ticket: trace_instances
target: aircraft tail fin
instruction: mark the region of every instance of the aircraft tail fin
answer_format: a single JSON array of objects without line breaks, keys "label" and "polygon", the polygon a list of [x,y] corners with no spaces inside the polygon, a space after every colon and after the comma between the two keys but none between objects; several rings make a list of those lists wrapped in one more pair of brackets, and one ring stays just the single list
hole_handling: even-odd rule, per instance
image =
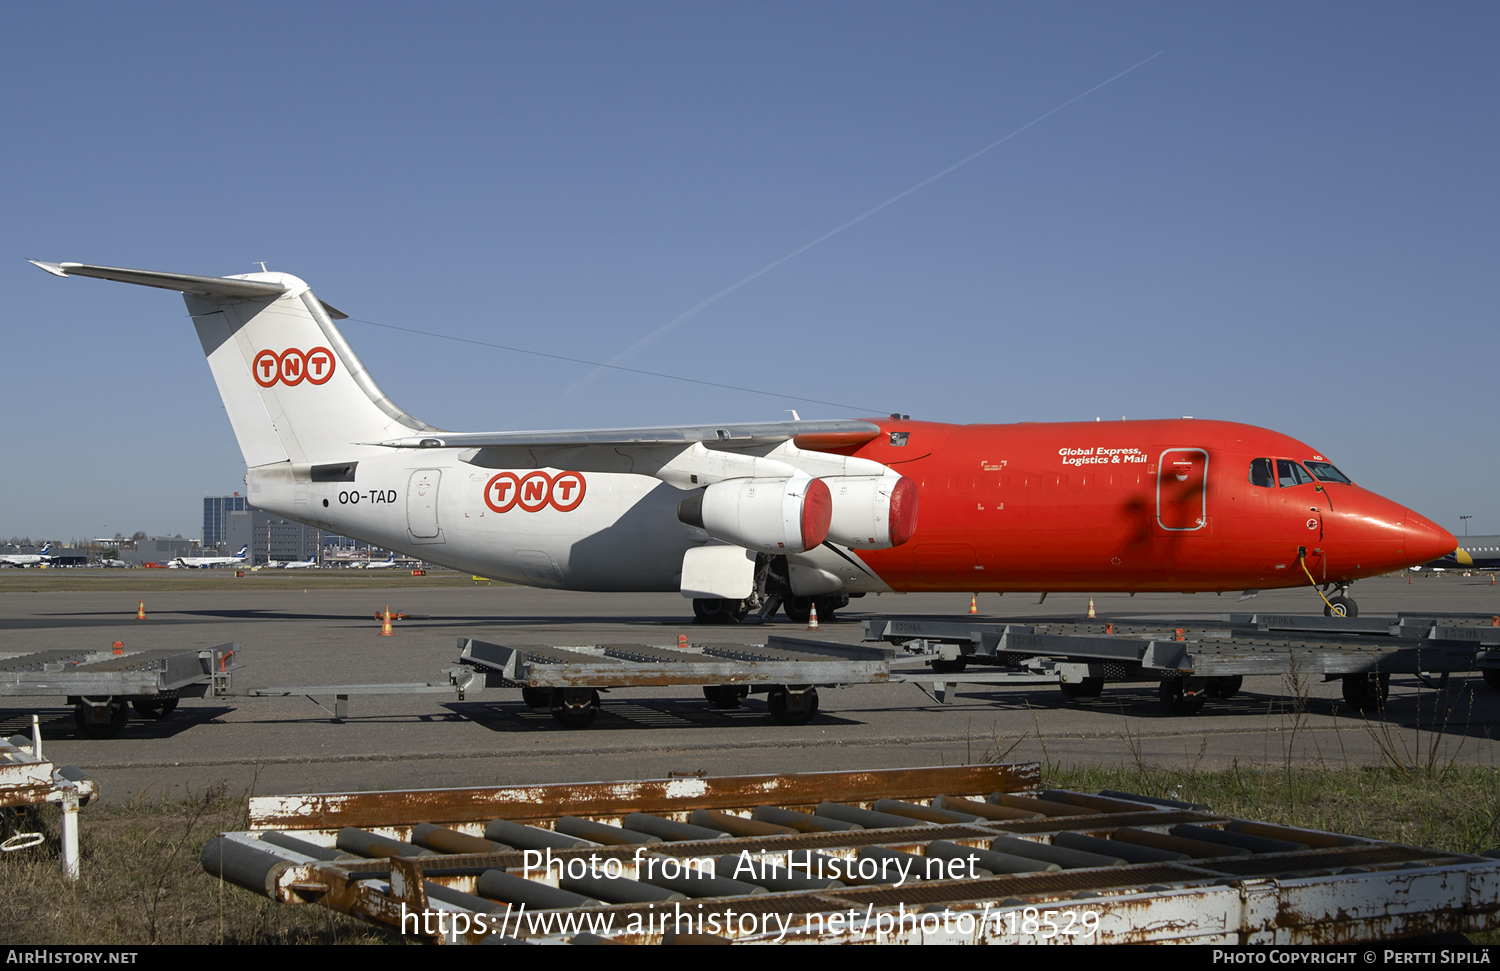
[{"label": "aircraft tail fin", "polygon": [[400,409],[380,390],[332,321],[348,316],[317,299],[304,281],[287,273],[265,272],[226,277],[209,277],[72,263],[31,262],[57,276],[85,276],[182,292],[246,462],[250,468],[279,462],[314,463],[347,460],[366,450],[360,444],[437,430]]}]

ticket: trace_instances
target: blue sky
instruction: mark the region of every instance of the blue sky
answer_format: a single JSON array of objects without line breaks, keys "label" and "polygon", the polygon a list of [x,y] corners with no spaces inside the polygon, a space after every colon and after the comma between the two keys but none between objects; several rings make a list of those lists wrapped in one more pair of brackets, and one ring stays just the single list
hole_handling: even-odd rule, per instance
[{"label": "blue sky", "polygon": [[1359,481],[1461,531],[1500,532],[1493,483],[1500,477],[1489,389],[1496,357],[1500,8],[1492,4],[434,4],[83,4],[0,8],[5,260],[0,260],[0,301],[12,419],[11,459],[0,470],[0,534],[67,537],[134,532],[198,534],[202,496],[242,489],[243,464],[179,297],[163,291],[46,276],[25,257],[213,274],[248,273],[256,260],[305,278],[321,298],[362,320],[605,361],[713,295],[1149,57],[1160,56],[722,298],[620,364],[855,406],[838,408],[590,368],[348,322],[344,333],[392,399],[434,425],[465,430],[626,425],[901,412],[941,422],[998,422],[1193,415],[1262,424],[1310,442]]}]

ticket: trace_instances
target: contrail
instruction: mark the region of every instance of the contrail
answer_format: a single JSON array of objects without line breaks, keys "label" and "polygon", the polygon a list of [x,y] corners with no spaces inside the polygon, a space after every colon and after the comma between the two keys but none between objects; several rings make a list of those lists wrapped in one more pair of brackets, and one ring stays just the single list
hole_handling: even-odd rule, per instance
[{"label": "contrail", "polygon": [[[955,171],[1012,139],[1046,119],[1139,68],[1165,52],[1159,51],[1115,75],[1060,104],[1029,122],[935,174],[901,192],[698,303],[608,360],[605,366],[613,366],[671,331],[718,301],[781,265],[874,215],[898,201]],[[599,374],[601,369],[596,369],[569,386],[559,398],[564,399]]]}]

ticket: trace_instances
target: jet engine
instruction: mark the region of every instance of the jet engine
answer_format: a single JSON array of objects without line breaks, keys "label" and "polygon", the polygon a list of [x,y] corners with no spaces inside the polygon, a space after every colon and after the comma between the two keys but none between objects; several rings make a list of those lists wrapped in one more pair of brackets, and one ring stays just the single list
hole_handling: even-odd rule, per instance
[{"label": "jet engine", "polygon": [[680,502],[677,516],[682,522],[704,529],[713,538],[749,549],[772,554],[798,553],[818,546],[827,538],[832,510],[830,488],[821,480],[802,475],[784,478],[759,477],[730,479],[711,484],[701,493]]},{"label": "jet engine", "polygon": [[827,538],[833,542],[851,549],[883,549],[901,545],[911,538],[917,525],[919,489],[912,480],[894,473],[881,476],[834,476],[825,478],[832,495],[832,515]]}]

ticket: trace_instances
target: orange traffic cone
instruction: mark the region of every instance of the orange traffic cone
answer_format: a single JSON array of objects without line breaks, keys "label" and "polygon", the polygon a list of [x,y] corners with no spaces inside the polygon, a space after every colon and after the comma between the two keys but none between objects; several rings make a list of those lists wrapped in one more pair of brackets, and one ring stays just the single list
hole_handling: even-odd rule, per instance
[{"label": "orange traffic cone", "polygon": [[384,614],[382,622],[381,636],[392,636],[394,633],[391,620],[391,613],[387,604]]},{"label": "orange traffic cone", "polygon": [[970,614],[978,614],[977,605],[977,593],[972,595],[971,596],[971,603],[968,612]]},{"label": "orange traffic cone", "polygon": [[1491,573],[1490,584],[1492,586],[1496,585],[1495,577],[1494,573]]},{"label": "orange traffic cone", "polygon": [[816,607],[815,603],[811,605],[808,625],[807,630],[819,630],[819,625]]},{"label": "orange traffic cone", "polygon": [[1090,596],[1088,604],[1088,608],[1087,617],[1091,619],[1096,618],[1096,615],[1093,597]]},{"label": "orange traffic cone", "polygon": [[112,643],[112,651],[114,655],[123,655],[124,653],[122,641],[117,640]]},{"label": "orange traffic cone", "polygon": [[689,647],[687,635],[683,634],[679,634],[678,639],[678,648],[685,650]]},{"label": "orange traffic cone", "polygon": [[147,619],[144,609],[144,602],[142,598],[139,603],[137,615],[135,619],[139,620],[143,620]]},{"label": "orange traffic cone", "polygon": [[1409,572],[1408,577],[1408,582],[1410,586],[1413,582],[1411,574]]},{"label": "orange traffic cone", "polygon": [[1185,639],[1184,629],[1178,627],[1175,631],[1175,641],[1184,641]]}]

